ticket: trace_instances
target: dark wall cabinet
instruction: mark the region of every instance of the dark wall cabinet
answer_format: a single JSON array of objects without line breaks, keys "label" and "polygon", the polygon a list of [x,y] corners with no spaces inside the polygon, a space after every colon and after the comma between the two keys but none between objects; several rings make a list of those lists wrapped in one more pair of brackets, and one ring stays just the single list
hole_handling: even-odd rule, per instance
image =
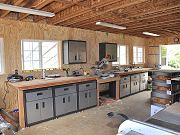
[{"label": "dark wall cabinet", "polygon": [[63,64],[75,64],[86,63],[87,61],[86,43],[86,41],[70,40],[64,40],[63,43]]},{"label": "dark wall cabinet", "polygon": [[99,60],[103,60],[101,59],[106,58],[108,57],[110,62],[114,62],[117,61],[117,44],[115,43],[100,43],[99,46]]}]

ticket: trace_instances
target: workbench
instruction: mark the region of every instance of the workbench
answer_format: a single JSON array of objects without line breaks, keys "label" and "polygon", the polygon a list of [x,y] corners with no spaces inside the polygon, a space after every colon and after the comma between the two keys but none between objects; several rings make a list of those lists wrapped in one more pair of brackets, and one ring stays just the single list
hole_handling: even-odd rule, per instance
[{"label": "workbench", "polygon": [[25,81],[13,83],[9,83],[18,93],[18,99],[19,117],[19,122],[20,128],[22,128],[26,127],[26,121],[25,123],[26,118],[25,113],[26,113],[25,104],[25,93],[32,91],[35,89],[51,87],[64,85],[71,84],[87,82],[92,81],[96,81],[97,83],[97,88],[96,86],[97,92],[96,96],[97,98],[97,104],[99,107],[99,86],[104,83],[113,82],[117,83],[116,84],[116,93],[115,98],[117,101],[120,97],[120,84],[121,76],[124,76],[132,74],[136,74],[146,72],[151,69],[147,68],[143,68],[143,69],[128,71],[130,72],[116,72],[116,77],[105,79],[98,78],[97,76],[89,76],[71,77],[63,77],[52,79],[38,79],[30,81]]}]

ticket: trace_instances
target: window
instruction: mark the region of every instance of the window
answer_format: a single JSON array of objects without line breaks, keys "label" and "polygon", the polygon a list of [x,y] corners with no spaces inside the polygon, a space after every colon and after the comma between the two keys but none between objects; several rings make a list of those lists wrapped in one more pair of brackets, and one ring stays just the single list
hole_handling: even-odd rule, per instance
[{"label": "window", "polygon": [[4,67],[3,58],[3,40],[4,39],[0,38],[0,74],[3,74],[4,72],[4,70],[3,65]]},{"label": "window", "polygon": [[54,41],[37,41],[27,40],[23,40],[22,43],[22,52],[23,70],[43,69],[52,68],[57,68],[59,67],[58,60],[58,42]]},{"label": "window", "polygon": [[133,49],[133,63],[136,64],[142,64],[144,61],[144,49],[145,48],[141,47],[134,46]]},{"label": "window", "polygon": [[120,65],[124,65],[128,64],[127,55],[127,46],[125,45],[118,45],[117,50],[117,62],[113,62],[113,65],[120,64]]},{"label": "window", "polygon": [[161,53],[160,58],[161,64],[163,69],[180,69],[180,44],[176,44],[178,45],[161,45],[160,48],[160,55]]}]

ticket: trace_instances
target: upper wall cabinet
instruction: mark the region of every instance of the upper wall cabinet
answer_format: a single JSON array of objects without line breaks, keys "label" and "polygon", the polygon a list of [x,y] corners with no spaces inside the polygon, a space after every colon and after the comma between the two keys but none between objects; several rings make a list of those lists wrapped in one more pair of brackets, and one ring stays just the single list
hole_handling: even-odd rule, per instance
[{"label": "upper wall cabinet", "polygon": [[110,61],[108,62],[113,62],[117,61],[117,44],[115,43],[99,43],[99,60],[103,60],[101,59],[106,58]]},{"label": "upper wall cabinet", "polygon": [[87,59],[86,48],[86,41],[70,40],[66,40],[64,41],[63,42],[63,64],[77,64],[86,63]]}]

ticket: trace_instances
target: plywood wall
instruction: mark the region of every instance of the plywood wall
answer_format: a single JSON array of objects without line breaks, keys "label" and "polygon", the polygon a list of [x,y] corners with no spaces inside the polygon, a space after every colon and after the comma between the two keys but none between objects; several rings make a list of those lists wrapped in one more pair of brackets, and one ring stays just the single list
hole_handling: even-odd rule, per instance
[{"label": "plywood wall", "polygon": [[[132,63],[132,46],[135,45],[145,45],[145,39],[143,38],[135,37],[126,35],[124,36],[121,34],[116,34],[106,33],[94,31],[71,28],[64,27],[54,26],[43,24],[39,24],[27,22],[24,22],[9,20],[0,19],[0,37],[4,38],[5,66],[5,75],[0,75],[0,107],[3,107],[2,98],[4,94],[4,81],[6,80],[7,74],[13,73],[15,69],[18,69],[20,72],[22,68],[21,65],[21,40],[23,39],[27,39],[50,40],[57,40],[59,41],[71,39],[72,40],[83,40],[87,41],[87,64],[79,65],[65,65],[62,67],[69,67],[74,69],[82,66],[85,68],[92,66],[98,59],[98,43],[103,42],[109,42],[121,44],[125,44],[129,46],[129,55],[130,59],[129,62]],[[17,93],[14,89],[9,89],[10,91],[7,96],[6,99],[7,108],[15,108],[17,105]]]}]

